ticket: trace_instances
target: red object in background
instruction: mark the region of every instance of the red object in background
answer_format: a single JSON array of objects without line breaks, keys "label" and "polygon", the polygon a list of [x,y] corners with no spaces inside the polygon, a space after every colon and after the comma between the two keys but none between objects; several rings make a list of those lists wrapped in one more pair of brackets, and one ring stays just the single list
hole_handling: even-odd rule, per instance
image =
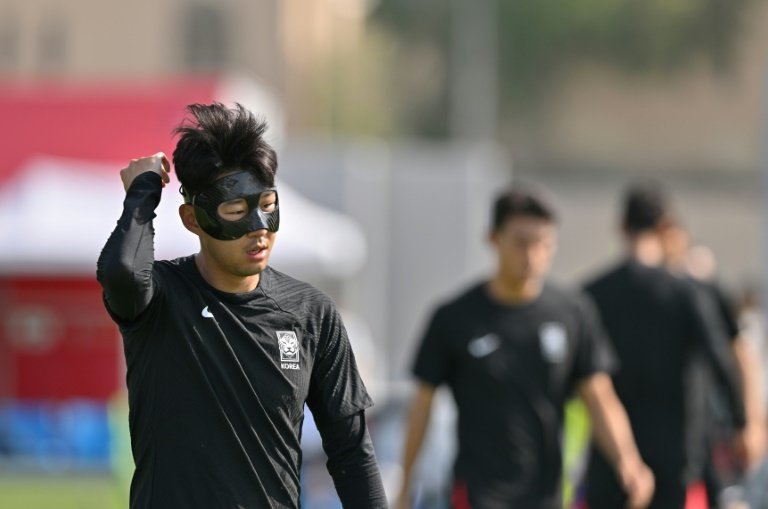
[{"label": "red object in background", "polygon": [[0,83],[0,111],[3,121],[0,125],[0,139],[7,140],[0,155],[0,186],[32,157],[39,154],[95,161],[125,161],[162,150],[170,156],[174,146],[172,131],[183,118],[185,105],[195,102],[210,102],[214,97],[217,81],[212,78],[181,77],[177,79],[154,82],[84,84],[36,83]]},{"label": "red object in background", "polygon": [[[688,486],[686,493],[686,499],[684,509],[708,509],[709,507],[705,484],[701,482],[696,483]],[[575,506],[574,509],[589,509],[585,502],[584,504]]]},{"label": "red object in background", "polygon": [[453,509],[472,509],[468,496],[468,490],[466,484],[463,480],[455,480],[453,486],[451,496],[451,501]]},{"label": "red object in background", "polygon": [[123,384],[124,364],[118,331],[106,312],[101,299],[101,289],[94,277],[65,276],[61,277],[38,277],[8,276],[0,278],[0,397],[18,400],[62,400],[80,397],[107,401]]},{"label": "red object in background", "polygon": [[[196,102],[212,102],[219,82],[212,77],[183,77],[158,81],[106,83],[82,83],[38,82],[32,83],[0,82],[0,138],[8,141],[0,152],[0,188],[34,156],[44,155],[95,161],[122,161],[163,150],[170,156],[174,145],[172,131],[184,117],[185,105]],[[123,385],[124,363],[117,329],[108,316],[101,301],[101,289],[95,281],[95,265],[93,271],[63,274],[19,275],[0,267],[0,399],[27,400],[63,400],[78,397],[107,400]]]},{"label": "red object in background", "polygon": [[710,506],[708,501],[705,484],[701,482],[688,486],[687,492],[685,509],[708,509]]}]

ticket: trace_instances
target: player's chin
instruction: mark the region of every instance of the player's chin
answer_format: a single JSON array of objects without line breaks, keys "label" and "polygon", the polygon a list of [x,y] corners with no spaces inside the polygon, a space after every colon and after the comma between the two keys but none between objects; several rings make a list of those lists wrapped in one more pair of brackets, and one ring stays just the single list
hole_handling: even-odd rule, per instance
[{"label": "player's chin", "polygon": [[258,274],[265,270],[268,265],[268,259],[264,259],[257,262],[249,261],[241,265],[242,271],[252,275]]},{"label": "player's chin", "polygon": [[248,277],[258,275],[262,273],[266,267],[266,264],[260,264],[256,265],[252,264],[238,264],[232,268],[231,272],[236,275],[240,277]]},{"label": "player's chin", "polygon": [[267,268],[269,260],[269,256],[256,260],[247,260],[243,267],[245,271],[252,275],[258,274]]}]

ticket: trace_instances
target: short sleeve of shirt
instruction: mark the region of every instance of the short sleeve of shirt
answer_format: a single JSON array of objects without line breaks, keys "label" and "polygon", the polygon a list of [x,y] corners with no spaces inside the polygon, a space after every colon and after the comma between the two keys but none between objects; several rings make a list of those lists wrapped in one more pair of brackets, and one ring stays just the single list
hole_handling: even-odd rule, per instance
[{"label": "short sleeve of shirt", "polygon": [[687,323],[690,327],[690,333],[695,341],[708,347],[716,346],[721,348],[728,344],[730,338],[727,337],[728,327],[725,321],[725,315],[722,310],[719,295],[712,286],[705,286],[695,282],[686,281],[683,294],[682,302]]},{"label": "short sleeve of shirt", "polygon": [[445,382],[450,375],[451,367],[451,360],[449,338],[450,324],[448,320],[449,311],[443,306],[433,314],[421,341],[412,370],[413,374],[422,381],[436,387]]},{"label": "short sleeve of shirt", "polygon": [[612,373],[618,368],[618,360],[604,330],[595,305],[587,295],[582,295],[579,300],[579,322],[573,376],[574,383],[599,372]]},{"label": "short sleeve of shirt", "polygon": [[359,374],[353,352],[344,325],[338,312],[333,305],[329,304],[324,313],[320,327],[320,335],[317,354],[315,358],[307,403],[315,419],[319,422],[333,422],[356,413],[373,405],[362,379]]},{"label": "short sleeve of shirt", "polygon": [[714,283],[710,283],[710,287],[713,293],[715,299],[729,340],[732,341],[739,335],[740,329],[737,316],[736,307],[732,299],[722,287]]}]

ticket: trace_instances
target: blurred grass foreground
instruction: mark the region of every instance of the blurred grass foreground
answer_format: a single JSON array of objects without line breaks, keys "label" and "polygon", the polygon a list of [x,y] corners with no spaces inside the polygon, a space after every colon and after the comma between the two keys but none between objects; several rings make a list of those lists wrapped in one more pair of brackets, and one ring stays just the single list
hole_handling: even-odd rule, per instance
[{"label": "blurred grass foreground", "polygon": [[105,405],[84,400],[73,400],[63,403],[44,403],[32,404],[6,403],[0,406],[0,422],[1,426],[0,447],[3,453],[0,463],[0,507],[4,509],[114,509],[127,507],[130,481],[133,469],[127,425],[127,403],[121,399]]},{"label": "blurred grass foreground", "polygon": [[29,474],[14,474],[0,477],[0,507],[11,509],[42,509],[46,508],[69,509],[102,509],[123,508],[127,506],[127,501],[123,499],[112,475],[59,475],[48,477]]}]

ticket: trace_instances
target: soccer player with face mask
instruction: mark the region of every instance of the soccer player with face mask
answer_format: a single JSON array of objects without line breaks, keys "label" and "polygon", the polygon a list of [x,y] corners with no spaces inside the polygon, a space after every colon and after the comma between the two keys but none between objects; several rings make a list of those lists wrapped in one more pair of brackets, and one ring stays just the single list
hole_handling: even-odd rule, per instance
[{"label": "soccer player with face mask", "polygon": [[556,246],[556,216],[553,208],[541,193],[517,186],[502,192],[494,204],[489,238],[498,260],[493,275],[440,306],[433,314],[416,355],[413,372],[418,382],[408,421],[403,457],[404,481],[399,500],[399,509],[410,507],[411,473],[429,420],[435,389],[444,383],[451,389],[458,409],[458,446],[451,497],[454,509],[561,509],[563,501],[559,490],[561,475],[561,431],[565,402],[575,390],[587,405],[597,440],[627,496],[625,507],[643,508],[649,503],[653,491],[654,479],[638,453],[626,414],[614,392],[609,373],[613,368],[613,356],[591,303],[583,294],[548,283],[547,276]]},{"label": "soccer player with face mask", "polygon": [[180,136],[172,158],[185,202],[178,209],[184,227],[200,238],[199,253],[172,260],[154,260],[152,221],[171,167],[163,153],[134,160],[120,172],[126,193],[122,215],[98,259],[97,277],[103,288],[105,306],[122,333],[127,364],[131,442],[136,468],[131,487],[131,508],[296,508],[300,506],[301,433],[305,402],[311,409],[329,459],[327,465],[344,508],[387,508],[379,470],[366,426],[364,410],[372,404],[359,375],[343,324],[331,298],[313,287],[272,269],[267,263],[279,228],[280,194],[275,184],[276,154],[263,138],[267,126],[240,105],[231,108],[215,103],[189,105],[190,120],[176,130]]}]

